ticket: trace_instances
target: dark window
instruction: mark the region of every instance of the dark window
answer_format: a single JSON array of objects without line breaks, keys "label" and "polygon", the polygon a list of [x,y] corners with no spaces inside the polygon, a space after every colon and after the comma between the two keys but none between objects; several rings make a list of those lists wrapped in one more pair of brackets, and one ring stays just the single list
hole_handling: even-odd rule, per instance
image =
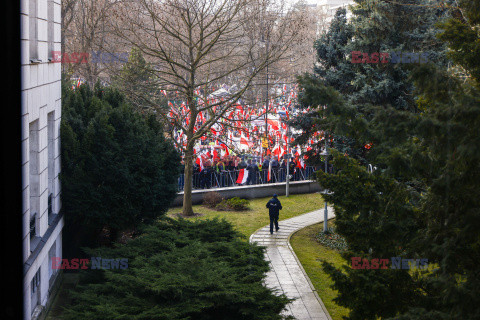
[{"label": "dark window", "polygon": [[53,198],[53,194],[51,192],[48,197],[48,213],[49,217],[53,212],[52,205]]},{"label": "dark window", "polygon": [[36,236],[36,213],[31,217],[30,224],[30,238],[32,238]]}]

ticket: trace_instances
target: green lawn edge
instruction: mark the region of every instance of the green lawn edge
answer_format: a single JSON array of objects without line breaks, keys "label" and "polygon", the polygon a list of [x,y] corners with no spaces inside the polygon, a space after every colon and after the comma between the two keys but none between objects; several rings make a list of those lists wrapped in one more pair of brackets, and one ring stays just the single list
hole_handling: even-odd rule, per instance
[{"label": "green lawn edge", "polygon": [[[333,320],[339,320],[348,315],[348,309],[336,304],[333,300],[337,295],[337,291],[329,287],[334,283],[323,270],[321,266],[321,260],[324,259],[337,267],[347,264],[337,251],[325,247],[315,240],[315,234],[323,230],[323,222],[309,226],[298,231],[293,234],[290,239],[290,244],[322,301]],[[335,219],[331,219],[328,223],[329,227],[333,226]]]},{"label": "green lawn edge", "polygon": [[[203,205],[197,205],[193,206],[193,211],[202,215],[189,218],[194,221],[200,219],[224,218],[234,225],[235,229],[245,236],[247,242],[252,233],[269,224],[269,219],[268,210],[265,205],[271,197],[264,197],[250,200],[250,210],[237,212],[233,211],[218,211],[204,207]],[[295,194],[288,197],[284,196],[277,197],[281,201],[283,209],[280,212],[279,221],[291,218],[302,214],[321,209],[324,205],[323,199],[320,193],[311,193],[307,194]],[[174,218],[182,211],[182,207],[174,207],[169,209],[167,216]]]}]

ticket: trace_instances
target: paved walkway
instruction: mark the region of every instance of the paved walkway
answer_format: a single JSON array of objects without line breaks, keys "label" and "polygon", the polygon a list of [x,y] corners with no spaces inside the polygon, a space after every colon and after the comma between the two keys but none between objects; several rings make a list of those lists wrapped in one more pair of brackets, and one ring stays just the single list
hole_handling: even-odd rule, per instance
[{"label": "paved walkway", "polygon": [[[299,320],[332,320],[323,303],[314,288],[289,243],[289,238],[295,232],[312,224],[323,222],[324,213],[324,209],[322,209],[285,220],[279,221],[279,231],[270,236],[269,225],[265,226],[251,235],[250,241],[266,247],[266,257],[270,262],[271,269],[267,274],[265,285],[270,288],[278,290],[279,293],[284,293],[290,298],[296,298],[296,300],[287,306],[286,314],[292,315]],[[328,207],[329,218],[334,217],[333,208]]]}]

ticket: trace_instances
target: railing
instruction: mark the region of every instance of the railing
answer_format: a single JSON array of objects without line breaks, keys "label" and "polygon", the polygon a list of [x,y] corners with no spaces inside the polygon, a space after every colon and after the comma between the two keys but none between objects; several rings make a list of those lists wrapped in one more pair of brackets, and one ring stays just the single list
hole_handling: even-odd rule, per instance
[{"label": "railing", "polygon": [[[233,187],[243,185],[253,185],[273,183],[282,182],[286,182],[286,168],[280,168],[276,169],[272,168],[271,173],[271,178],[268,182],[268,170],[257,171],[254,177],[248,178],[247,176],[247,181],[243,184],[236,183],[240,170],[225,171],[227,170],[218,172],[211,169],[204,170],[200,172],[193,172],[192,185],[193,189],[210,189],[228,187]],[[313,179],[313,173],[318,170],[314,167],[306,167],[305,169],[295,168],[294,172],[289,172],[290,176],[290,181],[304,181]],[[182,173],[178,179],[178,191],[183,191],[185,179]],[[324,170],[320,165],[317,169]]]}]

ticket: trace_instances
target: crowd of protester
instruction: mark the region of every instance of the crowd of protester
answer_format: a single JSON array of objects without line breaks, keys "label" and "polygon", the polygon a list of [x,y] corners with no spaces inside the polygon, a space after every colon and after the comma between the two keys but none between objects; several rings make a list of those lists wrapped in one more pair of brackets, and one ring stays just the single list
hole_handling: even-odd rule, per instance
[{"label": "crowd of protester", "polygon": [[[250,185],[281,182],[285,182],[287,175],[287,159],[280,159],[275,156],[266,156],[263,160],[258,156],[241,156],[230,155],[213,159],[204,160],[200,166],[196,161],[193,165],[193,189],[204,189],[235,186],[242,185]],[[298,181],[312,179],[311,175],[317,169],[309,166],[300,169],[292,156],[288,162],[290,181]],[[244,169],[249,172],[246,180],[243,184],[237,182],[241,169]],[[182,172],[179,181],[178,189],[183,191],[184,183],[184,176]],[[269,167],[270,169],[270,177],[269,174]]]}]

